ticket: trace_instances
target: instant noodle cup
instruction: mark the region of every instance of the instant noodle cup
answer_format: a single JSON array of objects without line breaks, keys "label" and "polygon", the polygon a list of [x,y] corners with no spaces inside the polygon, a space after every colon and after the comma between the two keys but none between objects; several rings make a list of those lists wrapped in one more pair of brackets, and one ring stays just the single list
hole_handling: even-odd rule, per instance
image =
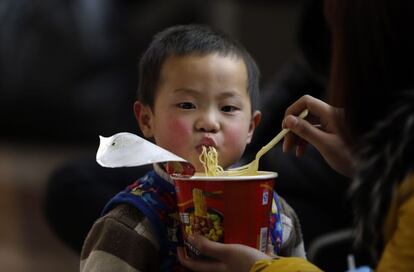
[{"label": "instant noodle cup", "polygon": [[242,244],[255,248],[266,253],[269,234],[269,229],[273,191],[273,185],[278,173],[272,172],[259,171],[257,176],[206,176],[199,173],[193,176],[171,175],[175,182],[178,206],[184,242],[187,253],[191,258],[198,255],[197,250],[186,241],[189,234],[198,233],[213,241]]}]

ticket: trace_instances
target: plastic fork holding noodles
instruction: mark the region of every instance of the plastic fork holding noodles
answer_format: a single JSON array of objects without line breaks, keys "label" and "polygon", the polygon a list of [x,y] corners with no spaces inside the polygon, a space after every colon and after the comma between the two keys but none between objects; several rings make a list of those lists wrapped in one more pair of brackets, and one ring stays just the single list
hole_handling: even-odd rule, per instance
[{"label": "plastic fork holding noodles", "polygon": [[[254,160],[251,162],[245,165],[225,171],[224,175],[233,176],[258,175],[259,159],[280,141],[290,130],[288,129],[284,129],[276,135],[271,141],[260,149],[257,153]],[[308,115],[308,110],[306,109],[298,116],[303,119],[304,118]]]}]

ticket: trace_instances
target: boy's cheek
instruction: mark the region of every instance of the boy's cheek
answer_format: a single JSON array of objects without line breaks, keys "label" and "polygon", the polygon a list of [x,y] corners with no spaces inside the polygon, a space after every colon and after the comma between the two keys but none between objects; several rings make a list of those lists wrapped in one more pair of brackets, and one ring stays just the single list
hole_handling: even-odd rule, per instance
[{"label": "boy's cheek", "polygon": [[189,135],[191,135],[192,134],[188,132],[192,130],[191,129],[190,126],[185,122],[183,120],[177,119],[170,119],[167,124],[168,130],[163,137],[170,143],[172,148],[176,149],[181,147],[183,145],[188,145],[190,142]]},{"label": "boy's cheek", "polygon": [[228,129],[225,136],[227,144],[231,145],[233,144],[237,146],[241,145],[243,146],[247,144],[248,142],[248,135],[246,131],[244,130],[239,126],[232,126],[234,127]]},{"label": "boy's cheek", "polygon": [[169,131],[171,135],[180,136],[184,136],[188,134],[189,126],[184,120],[178,119],[170,119],[168,122],[167,127],[168,125],[168,131]]},{"label": "boy's cheek", "polygon": [[227,132],[225,136],[225,139],[226,143],[230,145],[238,143],[240,140],[240,135],[237,130],[232,130],[228,132]]},{"label": "boy's cheek", "polygon": [[[247,136],[246,132],[242,130],[237,128],[232,128],[234,129],[231,129],[225,133],[225,139],[223,145],[223,146],[228,153],[234,160],[238,160],[238,156],[241,156],[244,151],[248,141],[247,140],[246,136]],[[230,163],[234,163],[234,161],[233,162]]]}]

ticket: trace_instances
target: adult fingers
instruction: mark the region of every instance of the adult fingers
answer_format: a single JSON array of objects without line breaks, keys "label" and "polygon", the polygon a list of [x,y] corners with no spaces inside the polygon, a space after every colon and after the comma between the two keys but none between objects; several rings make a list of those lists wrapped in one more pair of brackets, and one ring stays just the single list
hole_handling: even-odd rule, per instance
[{"label": "adult fingers", "polygon": [[296,116],[300,114],[303,110],[308,109],[309,111],[309,117],[314,116],[318,117],[324,116],[331,106],[323,101],[313,97],[309,95],[305,95],[301,97],[285,110],[285,117],[289,115],[294,115]]},{"label": "adult fingers", "polygon": [[[315,127],[307,121],[291,115],[285,118],[285,122],[286,128],[289,128],[294,135],[289,135],[290,133],[285,137],[283,145],[283,151],[285,152],[289,150],[296,145],[295,135],[301,138],[314,146],[320,151],[327,143],[328,137],[329,139],[329,134],[318,127]],[[297,145],[299,146],[303,146],[299,148],[299,155],[303,150],[305,145]]]},{"label": "adult fingers", "polygon": [[298,157],[302,156],[305,152],[307,144],[307,142],[300,138],[299,139],[299,143],[297,144],[296,151],[296,156]]}]

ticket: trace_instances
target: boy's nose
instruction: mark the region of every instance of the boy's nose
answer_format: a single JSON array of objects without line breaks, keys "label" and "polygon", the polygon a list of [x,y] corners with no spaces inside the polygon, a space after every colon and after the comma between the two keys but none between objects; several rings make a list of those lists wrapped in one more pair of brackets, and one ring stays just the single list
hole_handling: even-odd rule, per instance
[{"label": "boy's nose", "polygon": [[218,118],[217,114],[211,111],[209,111],[202,114],[201,114],[196,123],[195,126],[198,131],[207,132],[217,132],[220,128],[219,118]]}]

